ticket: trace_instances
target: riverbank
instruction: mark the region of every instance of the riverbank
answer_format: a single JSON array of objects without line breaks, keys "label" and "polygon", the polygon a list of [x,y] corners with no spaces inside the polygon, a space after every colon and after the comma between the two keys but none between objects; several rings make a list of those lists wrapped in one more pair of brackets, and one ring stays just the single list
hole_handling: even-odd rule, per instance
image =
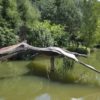
[{"label": "riverbank", "polygon": [[[75,63],[73,67],[71,69],[63,68],[63,62],[62,58],[56,58],[55,61],[55,65],[56,67],[55,72],[50,72],[50,58],[47,56],[45,56],[41,55],[37,57],[30,61],[8,61],[10,62],[5,61],[0,63],[0,79],[2,79],[10,77],[14,77],[26,75],[30,75],[34,76],[35,75],[40,77],[44,77],[48,79],[48,80],[61,82],[66,83],[83,84],[89,85],[100,86],[100,76],[99,74],[92,71],[85,67],[80,65],[80,64]],[[100,70],[99,66],[100,64],[100,55],[99,57],[100,53],[100,50],[98,50],[93,53],[87,58],[82,58],[80,57],[79,59],[87,63],[96,67],[96,69]]]}]

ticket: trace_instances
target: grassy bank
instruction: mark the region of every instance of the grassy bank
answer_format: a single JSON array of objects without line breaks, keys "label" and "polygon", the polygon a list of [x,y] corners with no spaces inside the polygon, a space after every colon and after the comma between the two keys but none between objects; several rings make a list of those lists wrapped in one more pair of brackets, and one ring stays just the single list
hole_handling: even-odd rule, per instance
[{"label": "grassy bank", "polygon": [[[100,83],[100,75],[79,64],[75,63],[74,66],[75,67],[70,68],[72,69],[67,69],[67,66],[65,69],[63,66],[63,59],[61,58],[56,58],[55,61],[55,65],[56,67],[55,72],[50,72],[50,58],[47,56],[39,55],[41,56],[39,56],[35,58],[31,61],[14,61],[4,62],[0,62],[0,78],[16,77],[22,75],[35,75],[47,78],[49,80],[57,81],[65,83],[70,83],[81,84],[98,85],[99,87]],[[100,59],[100,50],[98,50],[94,52],[87,58],[78,58],[82,61],[83,61],[88,64],[92,65],[98,69],[99,70],[100,70],[100,66],[99,68],[100,62],[99,63]]]},{"label": "grassy bank", "polygon": [[[87,84],[96,85],[100,85],[100,77],[99,79],[100,75],[99,74],[94,72],[83,66],[79,64],[75,63],[73,68],[68,70],[69,69],[63,69],[63,63],[62,59],[58,58],[56,58],[55,64],[56,68],[55,72],[50,72],[50,64],[49,57],[43,56],[39,56],[41,57],[38,57],[33,61],[30,63],[29,68],[31,70],[30,73],[33,74],[45,77],[51,80],[56,81],[54,80],[67,83],[76,83]],[[82,61],[86,62],[88,64],[92,65],[98,69],[99,70],[100,70],[100,66],[99,68],[100,62],[99,63],[100,59],[100,51],[98,50],[93,53],[87,58],[78,58]]]}]

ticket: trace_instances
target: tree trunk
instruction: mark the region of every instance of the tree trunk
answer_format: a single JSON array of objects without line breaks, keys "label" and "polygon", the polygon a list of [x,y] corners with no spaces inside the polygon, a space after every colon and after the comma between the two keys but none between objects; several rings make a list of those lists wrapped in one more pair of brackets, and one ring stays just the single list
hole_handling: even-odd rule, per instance
[{"label": "tree trunk", "polygon": [[55,57],[53,56],[51,56],[50,59],[51,71],[52,72],[54,72],[55,68]]}]

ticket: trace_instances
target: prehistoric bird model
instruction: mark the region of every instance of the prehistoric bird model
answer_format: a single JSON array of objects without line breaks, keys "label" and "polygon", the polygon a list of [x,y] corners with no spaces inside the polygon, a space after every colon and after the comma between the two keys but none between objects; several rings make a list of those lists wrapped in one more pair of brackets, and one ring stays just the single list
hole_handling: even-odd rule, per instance
[{"label": "prehistoric bird model", "polygon": [[[6,59],[11,57],[17,54],[21,51],[24,51],[31,50],[35,53],[41,53],[46,54],[52,57],[59,55],[70,58],[71,59],[72,59],[78,63],[94,71],[98,73],[100,73],[100,71],[99,71],[92,66],[84,63],[77,59],[76,55],[82,56],[86,56],[85,55],[73,52],[72,52],[65,50],[62,49],[58,47],[49,47],[45,48],[35,47],[30,45],[25,42],[21,42],[21,43],[14,45],[6,47],[0,49],[0,60],[2,60],[6,58]],[[51,62],[54,63],[54,62],[55,61]],[[54,65],[53,63],[52,65]]]}]

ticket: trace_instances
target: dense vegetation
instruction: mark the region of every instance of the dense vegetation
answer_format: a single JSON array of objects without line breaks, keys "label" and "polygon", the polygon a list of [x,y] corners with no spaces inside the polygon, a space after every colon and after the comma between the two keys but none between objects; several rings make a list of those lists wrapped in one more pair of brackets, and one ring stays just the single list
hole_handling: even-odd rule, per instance
[{"label": "dense vegetation", "polygon": [[100,17],[99,13],[100,7],[100,3],[96,0],[0,0],[0,47],[2,47],[17,43],[18,42],[25,40],[27,40],[29,44],[36,46],[44,47],[49,46],[55,46],[71,48],[72,47],[78,48],[83,47],[92,47],[97,44],[100,44]]}]

